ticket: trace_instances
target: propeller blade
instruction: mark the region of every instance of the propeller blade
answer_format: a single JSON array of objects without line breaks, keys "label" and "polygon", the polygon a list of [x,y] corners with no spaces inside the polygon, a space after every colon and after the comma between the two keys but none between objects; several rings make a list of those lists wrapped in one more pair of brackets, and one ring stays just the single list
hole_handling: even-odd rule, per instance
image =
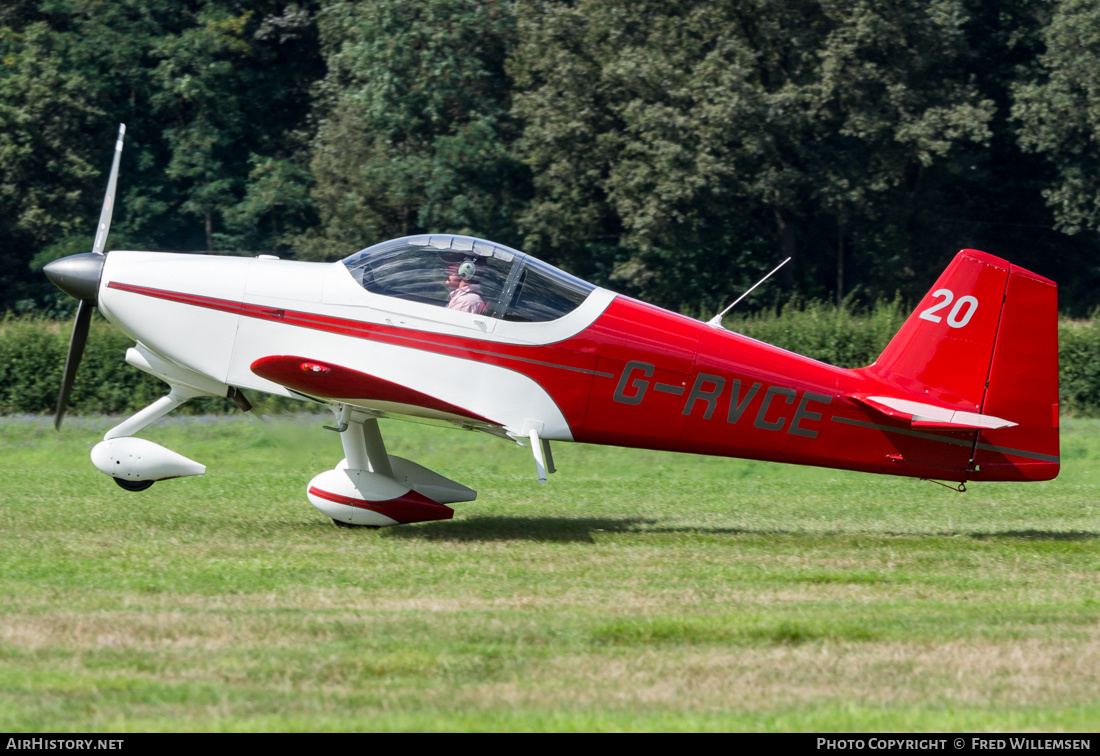
[{"label": "propeller blade", "polygon": [[79,303],[62,379],[55,418],[55,430],[59,430],[78,368],[81,361],[88,334],[93,304],[83,300]]},{"label": "propeller blade", "polygon": [[50,263],[44,270],[48,278],[65,292],[80,300],[77,311],[62,378],[55,417],[55,429],[59,431],[87,341],[93,307],[97,304],[98,288],[105,261],[104,251],[112,219],[121,156],[125,133],[125,125],[120,123],[110,175],[93,246],[92,254],[73,255]]},{"label": "propeller blade", "polygon": [[112,218],[121,155],[125,132],[125,124],[120,124],[118,138],[116,142],[115,151],[107,189],[102,208],[92,252],[96,254],[103,254]]}]

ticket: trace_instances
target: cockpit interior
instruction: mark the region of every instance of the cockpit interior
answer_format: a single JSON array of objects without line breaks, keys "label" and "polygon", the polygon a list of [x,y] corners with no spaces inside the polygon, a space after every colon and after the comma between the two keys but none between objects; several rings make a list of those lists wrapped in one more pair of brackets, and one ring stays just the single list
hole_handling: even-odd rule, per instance
[{"label": "cockpit interior", "polygon": [[358,283],[373,294],[452,309],[456,299],[475,303],[472,308],[468,305],[463,311],[508,321],[543,322],[557,320],[577,308],[596,287],[535,258],[500,244],[472,237],[452,235],[419,235],[383,242],[349,256],[343,263]]}]

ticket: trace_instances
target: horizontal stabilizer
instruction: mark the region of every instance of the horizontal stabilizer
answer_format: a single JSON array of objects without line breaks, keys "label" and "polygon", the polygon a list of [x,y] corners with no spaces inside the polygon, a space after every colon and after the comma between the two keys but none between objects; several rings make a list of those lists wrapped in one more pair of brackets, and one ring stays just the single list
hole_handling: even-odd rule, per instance
[{"label": "horizontal stabilizer", "polygon": [[913,428],[953,430],[980,429],[993,429],[1017,426],[1016,423],[994,416],[962,411],[920,402],[892,397],[853,394],[848,397],[862,405],[888,416],[910,422]]}]

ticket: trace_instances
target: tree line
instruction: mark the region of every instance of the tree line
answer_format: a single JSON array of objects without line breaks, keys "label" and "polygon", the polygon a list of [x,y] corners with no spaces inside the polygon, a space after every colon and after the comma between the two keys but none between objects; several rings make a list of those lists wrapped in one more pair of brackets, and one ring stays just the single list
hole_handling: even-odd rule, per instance
[{"label": "tree line", "polygon": [[980,248],[1058,280],[1064,312],[1085,315],[1096,306],[1100,271],[1100,2],[1082,0],[317,0],[7,0],[0,7],[0,310],[64,313],[70,304],[38,273],[46,261],[90,249],[118,122],[128,124],[118,202],[109,247],[235,253],[271,252],[306,260],[334,260],[389,237],[422,232],[468,233],[521,248],[601,285],[680,311],[710,316],[787,255],[780,281],[746,301],[749,309],[791,297],[864,303],[922,294],[958,248]]}]

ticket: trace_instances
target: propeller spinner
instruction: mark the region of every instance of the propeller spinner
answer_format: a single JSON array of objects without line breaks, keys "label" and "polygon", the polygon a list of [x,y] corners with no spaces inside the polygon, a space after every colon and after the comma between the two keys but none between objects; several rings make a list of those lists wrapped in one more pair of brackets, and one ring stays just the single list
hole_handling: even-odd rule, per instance
[{"label": "propeller spinner", "polygon": [[59,429],[86,343],[93,308],[97,303],[99,285],[106,257],[104,251],[113,213],[120,159],[125,132],[125,124],[120,124],[108,185],[102,208],[92,252],[69,256],[55,261],[45,266],[44,273],[61,290],[79,300],[74,326],[63,374],[55,417],[55,429]]}]

